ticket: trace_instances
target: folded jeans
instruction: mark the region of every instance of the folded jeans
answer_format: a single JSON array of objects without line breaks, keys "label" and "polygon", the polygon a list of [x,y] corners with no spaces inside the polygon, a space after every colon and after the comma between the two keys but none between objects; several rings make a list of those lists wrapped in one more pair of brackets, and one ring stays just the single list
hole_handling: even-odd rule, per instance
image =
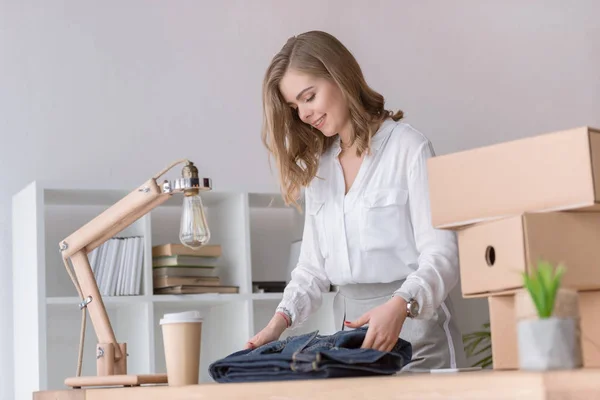
[{"label": "folded jeans", "polygon": [[209,367],[209,373],[216,382],[240,382],[330,378],[381,375],[390,375],[396,373],[412,359],[412,347],[410,343],[399,338],[391,351],[385,352],[373,349],[360,349],[366,335],[367,327],[354,330],[340,331],[330,335],[319,335],[317,331],[301,335],[293,336],[266,344],[254,349],[241,350],[213,363]]}]

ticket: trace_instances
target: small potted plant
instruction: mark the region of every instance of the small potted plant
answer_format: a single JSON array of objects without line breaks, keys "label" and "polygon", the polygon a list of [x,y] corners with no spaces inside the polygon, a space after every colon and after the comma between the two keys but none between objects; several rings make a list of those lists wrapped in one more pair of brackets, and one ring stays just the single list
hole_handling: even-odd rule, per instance
[{"label": "small potted plant", "polygon": [[523,319],[518,321],[518,333],[519,364],[521,369],[532,370],[574,369],[582,366],[579,336],[579,321],[576,315],[565,315],[562,311],[556,315],[555,310],[556,302],[565,268],[561,265],[555,268],[548,262],[540,261],[535,269],[529,274],[523,273],[524,286],[535,307],[537,318]]}]

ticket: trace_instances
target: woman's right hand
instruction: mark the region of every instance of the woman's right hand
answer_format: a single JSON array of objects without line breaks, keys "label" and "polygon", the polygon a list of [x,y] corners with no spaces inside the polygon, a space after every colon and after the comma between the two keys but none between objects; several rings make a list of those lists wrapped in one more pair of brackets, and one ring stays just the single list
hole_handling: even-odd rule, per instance
[{"label": "woman's right hand", "polygon": [[245,349],[253,349],[276,340],[278,340],[281,335],[287,328],[287,322],[285,318],[279,314],[275,314],[265,328],[264,328],[246,343]]}]

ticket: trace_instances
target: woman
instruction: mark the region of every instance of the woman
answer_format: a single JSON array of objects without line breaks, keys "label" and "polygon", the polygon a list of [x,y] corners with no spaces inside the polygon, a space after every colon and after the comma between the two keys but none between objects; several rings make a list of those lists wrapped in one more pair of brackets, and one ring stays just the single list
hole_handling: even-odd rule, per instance
[{"label": "woman", "polygon": [[413,360],[405,369],[457,368],[464,364],[464,353],[448,294],[458,281],[459,273],[456,238],[453,232],[434,229],[431,224],[426,163],[434,154],[430,141],[411,126],[402,122],[403,111],[392,112],[384,109],[384,98],[367,85],[357,62],[344,45],[328,33],[313,31],[291,38],[273,59],[266,73],[263,85],[264,122],[263,141],[277,163],[282,191],[286,203],[296,205],[300,191],[305,187],[306,216],[300,257],[274,316],[264,329],[247,342],[246,348],[252,348],[278,339],[285,329],[299,325],[321,305],[322,295],[332,284],[340,286],[334,304],[335,324],[342,329],[369,325],[362,347],[390,351],[400,336],[413,345]]}]

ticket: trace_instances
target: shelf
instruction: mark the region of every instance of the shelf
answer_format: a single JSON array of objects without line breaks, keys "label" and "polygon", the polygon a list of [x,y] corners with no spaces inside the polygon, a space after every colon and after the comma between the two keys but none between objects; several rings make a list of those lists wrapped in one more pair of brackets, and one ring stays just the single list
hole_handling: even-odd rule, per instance
[{"label": "shelf", "polygon": [[[284,293],[253,293],[251,296],[252,299],[256,301],[281,301],[283,294]],[[330,291],[332,292],[327,292],[323,294],[323,299],[326,300],[331,299],[336,296],[337,291]]]},{"label": "shelf", "polygon": [[170,295],[155,295],[151,296],[152,302],[156,304],[165,303],[174,303],[206,306],[207,305],[215,305],[245,300],[247,296],[240,294],[229,294],[208,293],[204,294],[192,294]]},{"label": "shelf", "polygon": [[253,293],[251,297],[252,297],[253,300],[276,300],[280,301],[282,299],[283,293]]},{"label": "shelf", "polygon": [[[52,188],[46,188],[44,191],[44,203],[47,205],[89,206],[101,206],[110,207],[116,203],[136,189],[136,186],[123,189],[96,189],[92,188],[84,189]],[[232,192],[222,192],[204,191],[199,193],[204,205],[208,207],[214,206],[229,199],[239,194]],[[170,206],[181,207],[183,198],[180,194],[175,194],[168,199],[162,206]],[[279,207],[285,206],[281,200]]]},{"label": "shelf", "polygon": [[[198,309],[204,315],[202,363],[206,365],[224,355],[234,352],[271,319],[283,293],[252,293],[252,281],[284,281],[288,276],[290,245],[302,237],[304,214],[284,204],[279,193],[257,193],[214,191],[200,193],[211,232],[211,242],[222,246],[223,254],[213,262],[220,267],[219,275],[223,285],[240,287],[240,294],[211,293],[178,295],[153,295],[152,246],[179,242],[182,196],[175,195],[119,232],[117,236],[139,236],[143,238],[144,249],[143,270],[140,289],[143,296],[102,296],[109,320],[118,338],[128,343],[128,364],[132,373],[166,371],[160,320],[165,313]],[[68,275],[57,247],[60,241],[89,222],[133,191],[136,187],[98,187],[93,181],[76,187],[59,183],[32,182],[12,197],[13,228],[13,288],[16,320],[14,352],[27,362],[16,363],[14,368],[15,398],[26,398],[35,390],[51,390],[63,387],[64,378],[73,372],[72,360],[77,358],[82,315],[79,305],[81,301]],[[83,365],[83,375],[95,373],[95,340],[87,340]],[[329,307],[325,307],[308,325],[310,329],[329,327]],[[90,322],[86,327],[86,335],[94,338],[94,326]],[[200,377],[203,383],[211,380],[204,369]]]},{"label": "shelf", "polygon": [[[103,296],[102,299],[106,306],[116,305],[137,304],[146,302],[159,303],[188,303],[202,305],[213,305],[245,300],[249,297],[245,295],[237,294],[228,294],[209,293],[205,294],[164,295],[138,296]],[[78,297],[48,297],[45,302],[49,305],[78,307],[80,300]]]},{"label": "shelf", "polygon": [[[137,304],[149,301],[150,300],[149,296],[102,296],[103,303],[107,306],[115,305],[132,304]],[[78,307],[78,304],[82,301],[77,297],[48,297],[46,300],[46,305],[69,306]]]},{"label": "shelf", "polygon": [[[158,295],[144,296],[103,296],[102,299],[106,306],[116,305],[137,304],[146,302],[159,303],[186,303],[202,305],[212,305],[221,304],[250,299],[257,301],[280,301],[284,293],[252,293],[251,295],[243,294],[229,294],[207,293],[205,294]],[[48,305],[65,306],[70,306],[77,307],[80,301],[79,297],[49,297],[45,300]],[[336,292],[328,292],[323,295],[324,298],[334,297]]]}]

